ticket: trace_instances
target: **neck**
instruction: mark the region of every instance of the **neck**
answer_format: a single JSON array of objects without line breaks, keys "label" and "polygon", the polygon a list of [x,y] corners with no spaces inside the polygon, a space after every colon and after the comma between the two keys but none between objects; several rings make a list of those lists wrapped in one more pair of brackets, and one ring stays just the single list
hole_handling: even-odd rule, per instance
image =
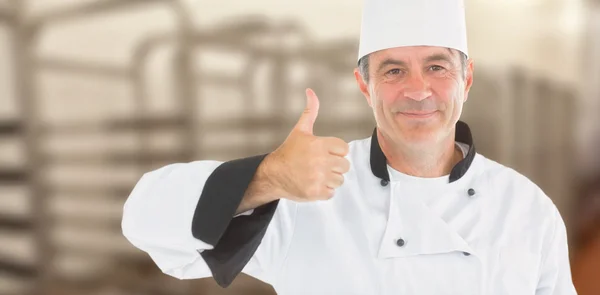
[{"label": "neck", "polygon": [[385,136],[377,129],[377,135],[380,146],[387,160],[388,164],[394,169],[405,174],[417,177],[430,178],[439,177],[448,175],[456,164],[464,158],[462,152],[455,144],[454,132],[440,143],[426,147],[428,148],[409,146],[394,142]]}]

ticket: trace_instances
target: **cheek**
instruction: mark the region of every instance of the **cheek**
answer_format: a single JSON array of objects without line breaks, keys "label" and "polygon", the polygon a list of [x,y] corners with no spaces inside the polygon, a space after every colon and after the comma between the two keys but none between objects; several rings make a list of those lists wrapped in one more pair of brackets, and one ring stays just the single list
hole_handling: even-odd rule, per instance
[{"label": "cheek", "polygon": [[436,96],[441,100],[446,101],[451,100],[456,94],[456,87],[455,83],[452,83],[452,81],[444,80],[436,80],[431,83],[431,87]]},{"label": "cheek", "polygon": [[454,104],[460,104],[462,101],[463,94],[460,89],[461,89],[460,84],[455,81],[444,80],[442,81],[437,81],[431,84],[431,87],[436,97],[442,102],[450,106]]},{"label": "cheek", "polygon": [[399,97],[401,97],[402,90],[396,85],[385,84],[381,84],[376,90],[377,103],[379,108],[387,109],[391,105],[393,105],[395,100]]}]

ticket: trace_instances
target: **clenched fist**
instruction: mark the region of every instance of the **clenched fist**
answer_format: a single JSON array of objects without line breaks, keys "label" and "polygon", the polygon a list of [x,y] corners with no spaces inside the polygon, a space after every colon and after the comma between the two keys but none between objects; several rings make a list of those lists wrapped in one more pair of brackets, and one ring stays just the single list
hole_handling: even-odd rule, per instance
[{"label": "clenched fist", "polygon": [[319,108],[319,101],[316,95],[311,89],[306,89],[307,105],[299,120],[286,139],[276,150],[269,155],[269,160],[274,172],[271,176],[272,180],[287,195],[283,197],[296,201],[309,201],[330,199],[334,194],[334,190],[343,184],[344,180],[343,174],[349,171],[350,163],[345,157],[348,153],[348,144],[341,139],[333,137],[319,137],[313,135],[313,126],[317,117]]}]

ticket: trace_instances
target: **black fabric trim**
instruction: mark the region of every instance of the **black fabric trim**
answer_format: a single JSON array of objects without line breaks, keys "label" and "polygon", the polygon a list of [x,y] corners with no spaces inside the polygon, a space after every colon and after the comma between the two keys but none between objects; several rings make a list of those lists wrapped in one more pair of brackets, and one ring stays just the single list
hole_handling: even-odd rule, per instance
[{"label": "black fabric trim", "polygon": [[377,128],[375,128],[373,132],[371,141],[370,160],[371,169],[373,174],[377,177],[381,179],[385,180],[389,182],[390,178],[387,169],[387,160],[379,144],[377,136]]},{"label": "black fabric trim", "polygon": [[213,277],[219,286],[224,288],[228,287],[241,272],[256,252],[274,215],[279,201],[278,200],[255,209],[252,215],[239,216],[232,219],[230,224],[217,245],[211,250],[205,250],[200,254],[211,270]]},{"label": "black fabric trim", "polygon": [[194,237],[212,245],[216,245],[225,231],[240,204],[245,192],[251,181],[258,167],[266,155],[260,155],[247,158],[233,160],[222,164],[213,171],[206,181],[200,198],[195,211],[192,223],[192,233]]},{"label": "black fabric trim", "polygon": [[469,149],[465,157],[454,166],[450,174],[449,178],[449,182],[453,182],[459,179],[466,174],[473,161],[476,154],[475,150],[475,146],[473,140],[471,131],[468,125],[464,122],[458,121],[456,125],[455,141],[463,143],[469,145]]},{"label": "black fabric trim", "polygon": [[[455,141],[469,145],[469,149],[465,157],[454,166],[449,177],[449,182],[453,182],[465,175],[472,163],[476,154],[475,146],[469,125],[462,121],[458,121],[456,125],[455,136]],[[377,128],[375,128],[373,132],[371,140],[370,163],[372,173],[377,177],[384,180],[389,181],[390,179],[387,169],[387,160],[378,142],[377,135]]]},{"label": "black fabric trim", "polygon": [[238,159],[223,163],[213,171],[206,181],[195,211],[191,226],[192,234],[195,238],[214,246],[212,250],[204,250],[201,255],[211,270],[213,277],[220,286],[225,287],[229,286],[255,253],[277,208],[278,200],[254,209],[252,215],[244,215],[233,218],[242,199],[260,164],[267,154]]}]

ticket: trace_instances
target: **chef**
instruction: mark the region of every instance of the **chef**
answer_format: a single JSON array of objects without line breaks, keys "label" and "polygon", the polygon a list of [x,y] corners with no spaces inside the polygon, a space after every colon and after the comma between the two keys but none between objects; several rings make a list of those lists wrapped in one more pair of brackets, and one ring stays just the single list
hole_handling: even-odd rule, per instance
[{"label": "chef", "polygon": [[372,110],[377,123],[370,136],[347,143],[338,138],[315,136],[312,131],[319,109],[319,99],[311,89],[306,90],[306,108],[284,142],[271,153],[223,162],[207,160],[172,164],[143,174],[125,203],[122,224],[123,235],[136,247],[146,252],[165,274],[181,279],[212,277],[225,288],[242,272],[272,285],[279,295],[347,294],[492,295],[522,294],[541,295],[576,294],[571,277],[565,225],[556,207],[541,189],[521,174],[476,152],[469,126],[459,119],[473,81],[473,63],[468,54],[463,0],[366,0],[364,6],[357,66],[354,72],[358,86]]}]

